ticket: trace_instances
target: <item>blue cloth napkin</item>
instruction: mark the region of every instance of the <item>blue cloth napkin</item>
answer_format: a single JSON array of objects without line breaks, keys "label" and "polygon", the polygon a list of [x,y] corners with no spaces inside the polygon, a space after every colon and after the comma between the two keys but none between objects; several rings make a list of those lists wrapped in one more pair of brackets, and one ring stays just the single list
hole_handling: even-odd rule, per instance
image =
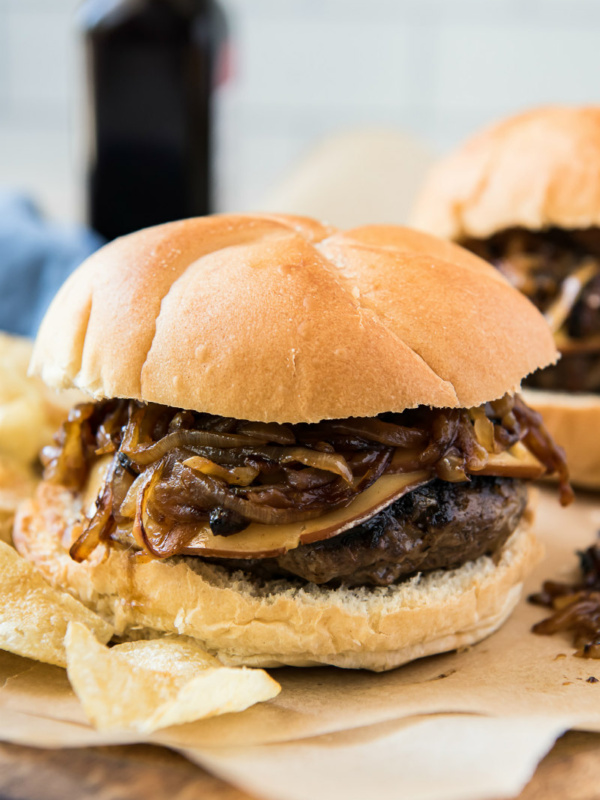
[{"label": "blue cloth napkin", "polygon": [[103,244],[103,239],[96,233],[81,226],[59,224],[44,218],[29,199],[14,193],[0,190],[0,330],[27,336],[35,336],[42,318],[52,298],[70,273],[88,256]]}]

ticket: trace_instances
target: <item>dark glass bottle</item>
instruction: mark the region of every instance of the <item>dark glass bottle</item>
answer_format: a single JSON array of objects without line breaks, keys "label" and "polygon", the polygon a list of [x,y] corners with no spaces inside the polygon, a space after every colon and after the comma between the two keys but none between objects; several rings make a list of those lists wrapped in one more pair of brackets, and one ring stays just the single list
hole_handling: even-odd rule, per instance
[{"label": "dark glass bottle", "polygon": [[210,213],[213,209],[214,185],[214,149],[212,129],[215,89],[223,76],[226,50],[226,21],[222,10],[215,0],[88,0],[81,8],[81,19],[86,35],[88,86],[91,109],[90,125],[88,214],[91,226],[109,239],[148,226],[180,218]]}]

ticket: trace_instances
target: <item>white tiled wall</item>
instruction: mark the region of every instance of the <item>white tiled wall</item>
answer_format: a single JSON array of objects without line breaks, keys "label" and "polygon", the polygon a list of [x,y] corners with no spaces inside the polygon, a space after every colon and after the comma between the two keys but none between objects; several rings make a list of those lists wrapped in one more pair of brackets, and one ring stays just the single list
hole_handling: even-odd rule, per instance
[{"label": "white tiled wall", "polygon": [[[233,208],[251,207],[310,146],[322,137],[347,128],[374,124],[403,127],[442,151],[485,122],[528,105],[551,102],[600,102],[600,0],[224,0],[230,17],[234,47],[235,78],[224,111],[227,165],[222,195],[224,205]],[[34,194],[54,215],[82,218],[83,109],[81,64],[75,19],[76,0],[0,0],[0,184],[17,185]]]}]

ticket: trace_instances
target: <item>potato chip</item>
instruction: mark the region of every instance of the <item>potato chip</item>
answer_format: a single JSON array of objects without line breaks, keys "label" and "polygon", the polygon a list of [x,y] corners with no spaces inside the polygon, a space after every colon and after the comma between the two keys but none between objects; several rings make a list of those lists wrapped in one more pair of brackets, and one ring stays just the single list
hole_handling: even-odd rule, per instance
[{"label": "potato chip", "polygon": [[52,588],[35,568],[7,544],[0,541],[0,648],[22,656],[64,667],[67,663],[64,640],[69,622],[75,620],[88,627],[103,642],[110,640],[113,630],[111,626],[70,595]]},{"label": "potato chip", "polygon": [[36,477],[29,467],[11,458],[0,456],[0,540],[11,544],[12,538],[12,526],[16,509],[20,502],[33,494],[37,481]]},{"label": "potato chip", "polygon": [[128,729],[147,734],[160,728],[245,709],[254,704],[275,697],[282,688],[264,670],[247,668],[230,668],[222,666],[218,660],[202,650],[194,640],[178,636],[131,642],[108,648],[99,643],[85,626],[75,622],[69,625],[66,641],[69,679],[90,721],[99,729]]},{"label": "potato chip", "polygon": [[33,344],[29,340],[0,333],[0,456],[7,456],[23,463],[29,463],[35,459],[43,446],[51,442],[53,434],[67,414],[70,407],[83,398],[80,392],[65,392],[59,395],[47,388],[40,379],[28,377],[27,372]]},{"label": "potato chip", "polygon": [[52,441],[53,435],[67,415],[69,408],[83,399],[82,393],[70,391],[59,395],[49,389],[38,379],[26,376],[32,349],[31,341],[23,338],[0,333],[0,541],[11,542],[11,532],[17,505],[23,500],[32,495],[39,476],[32,467],[42,447]]}]

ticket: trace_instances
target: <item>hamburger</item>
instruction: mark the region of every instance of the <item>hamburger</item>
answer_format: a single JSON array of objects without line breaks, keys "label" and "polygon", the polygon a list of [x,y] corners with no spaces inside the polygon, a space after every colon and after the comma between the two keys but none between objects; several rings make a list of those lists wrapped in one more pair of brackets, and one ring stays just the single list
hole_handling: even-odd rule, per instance
[{"label": "hamburger", "polygon": [[122,639],[177,632],[194,638],[228,665],[328,665],[385,670],[422,656],[474,643],[501,625],[517,602],[524,577],[540,554],[531,530],[533,514],[527,483],[549,472],[560,475],[563,503],[570,499],[565,462],[537,415],[516,395],[522,378],[558,357],[550,332],[541,314],[490,265],[457,246],[408,229],[376,225],[343,232],[306,218],[268,215],[224,215],[165,224],[119,239],[97,252],[68,279],[48,310],[35,345],[31,369],[54,388],[78,387],[90,400],[75,407],[42,458],[46,476],[34,498],[20,508],[14,531],[15,545],[55,585],[66,589],[113,624]]},{"label": "hamburger", "polygon": [[566,449],[573,481],[583,487],[600,489],[600,108],[547,107],[512,117],[480,133],[435,166],[421,193],[413,215],[413,223],[421,229],[455,241],[491,263],[544,314],[551,327],[562,358],[555,365],[529,376],[525,382],[528,402],[542,413],[550,432]]}]

